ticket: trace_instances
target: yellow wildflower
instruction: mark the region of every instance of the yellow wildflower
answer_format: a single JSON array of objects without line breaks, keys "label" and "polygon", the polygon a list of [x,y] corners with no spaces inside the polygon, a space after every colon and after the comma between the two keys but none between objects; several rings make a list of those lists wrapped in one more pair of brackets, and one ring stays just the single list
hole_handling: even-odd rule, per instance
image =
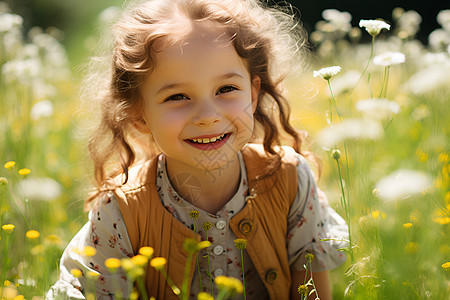
[{"label": "yellow wildflower", "polygon": [[197,246],[197,250],[202,250],[200,249],[206,248],[210,246],[211,246],[211,242],[207,241],[202,241],[198,243]]},{"label": "yellow wildflower", "polygon": [[34,256],[40,255],[44,253],[45,249],[43,245],[41,244],[34,246],[30,251],[30,253]]},{"label": "yellow wildflower", "polygon": [[139,254],[143,255],[150,259],[153,256],[154,250],[153,248],[148,246],[144,246],[139,249]]},{"label": "yellow wildflower", "polygon": [[13,300],[21,300],[25,299],[23,295],[19,295],[15,297],[14,296]]},{"label": "yellow wildflower", "polygon": [[189,216],[193,219],[197,219],[199,216],[199,211],[197,210],[193,210],[189,212]]},{"label": "yellow wildflower", "polygon": [[8,162],[4,164],[4,168],[9,169],[13,168],[15,164],[15,161],[8,161]]},{"label": "yellow wildflower", "polygon": [[314,258],[314,254],[310,253],[308,253],[305,255],[305,259],[309,262],[311,262]]},{"label": "yellow wildflower", "polygon": [[443,152],[439,154],[438,159],[439,162],[448,162],[449,160],[449,154],[445,153],[443,153]]},{"label": "yellow wildflower", "polygon": [[139,255],[134,256],[131,258],[132,262],[138,266],[142,267],[146,266],[148,262],[148,258],[146,256],[138,254]]},{"label": "yellow wildflower", "polygon": [[46,235],[45,242],[51,244],[62,245],[62,240],[58,236],[54,234],[51,234],[47,236]]},{"label": "yellow wildflower", "polygon": [[447,262],[441,265],[441,266],[444,270],[449,271],[450,271],[450,262]]},{"label": "yellow wildflower", "polygon": [[234,240],[236,248],[239,250],[241,250],[246,249],[247,245],[247,240],[245,239],[239,238]]},{"label": "yellow wildflower", "polygon": [[305,284],[300,284],[297,289],[300,296],[302,297],[306,297],[308,294],[309,289],[308,286],[304,285]]},{"label": "yellow wildflower", "polygon": [[222,276],[218,276],[214,280],[219,290],[219,291],[223,290],[227,291],[230,295],[239,294],[243,292],[243,286],[242,282],[238,279],[237,278]]},{"label": "yellow wildflower", "polygon": [[197,300],[214,300],[213,295],[212,297],[209,293],[203,292],[199,292],[201,293],[197,294]]},{"label": "yellow wildflower", "polygon": [[405,223],[404,222],[403,227],[407,229],[411,228],[413,224],[411,223]]},{"label": "yellow wildflower", "polygon": [[9,280],[5,280],[3,285],[6,286],[6,287],[11,285],[11,282]]},{"label": "yellow wildflower", "polygon": [[134,262],[129,258],[125,258],[121,259],[121,265],[122,269],[123,269],[127,272],[131,271],[132,269],[136,268],[136,266]]},{"label": "yellow wildflower", "polygon": [[86,274],[87,278],[92,279],[97,279],[99,277],[99,273],[92,271],[88,271]]},{"label": "yellow wildflower", "polygon": [[9,234],[10,232],[11,234],[14,229],[16,227],[12,224],[6,224],[2,226],[2,228],[5,232]]},{"label": "yellow wildflower", "polygon": [[19,170],[18,173],[23,176],[25,176],[31,173],[31,170],[27,168],[23,168]]},{"label": "yellow wildflower", "polygon": [[153,258],[150,262],[150,265],[157,270],[160,270],[164,268],[164,266],[167,262],[167,260],[163,257],[155,257],[157,258]]},{"label": "yellow wildflower", "polygon": [[73,268],[75,269],[71,269],[70,272],[75,278],[78,278],[82,276],[82,271],[79,269]]},{"label": "yellow wildflower", "polygon": [[29,239],[37,239],[40,235],[40,233],[38,231],[34,230],[30,230],[26,232],[26,237]]},{"label": "yellow wildflower", "polygon": [[384,220],[386,218],[386,214],[382,212],[378,211],[380,210],[375,210],[377,211],[374,211],[371,213],[373,218],[376,219],[381,215],[381,216]]},{"label": "yellow wildflower", "polygon": [[96,249],[93,247],[89,246],[85,246],[82,251],[82,254],[88,257],[92,257],[92,256],[96,255]]},{"label": "yellow wildflower", "polygon": [[120,267],[121,264],[119,259],[115,258],[109,258],[105,260],[105,263],[104,263],[107,268],[111,270],[114,270]]},{"label": "yellow wildflower", "polygon": [[212,223],[208,221],[205,222],[204,221],[202,225],[205,231],[209,231],[211,229],[212,225]]}]

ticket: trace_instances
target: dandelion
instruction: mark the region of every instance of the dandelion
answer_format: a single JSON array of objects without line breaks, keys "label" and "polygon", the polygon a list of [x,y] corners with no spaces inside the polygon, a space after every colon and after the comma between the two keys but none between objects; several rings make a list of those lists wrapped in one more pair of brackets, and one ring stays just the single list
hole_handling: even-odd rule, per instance
[{"label": "dandelion", "polygon": [[364,27],[369,34],[373,37],[375,37],[379,34],[382,29],[385,29],[390,30],[390,25],[383,21],[379,20],[360,20],[359,25],[360,27]]},{"label": "dandelion", "polygon": [[321,69],[313,72],[313,77],[321,77],[326,80],[328,81],[329,80],[335,75],[341,71],[341,67],[339,66],[332,66],[330,67],[323,68]]},{"label": "dandelion", "polygon": [[241,281],[235,278],[231,277],[221,276],[219,276],[215,278],[215,282],[219,290],[219,291],[223,291],[230,296],[234,296],[233,295],[242,293],[244,289]]},{"label": "dandelion", "polygon": [[104,263],[107,268],[112,272],[119,268],[121,264],[120,260],[116,258],[107,258]]},{"label": "dandelion", "polygon": [[299,294],[302,298],[308,296],[308,292],[309,290],[308,286],[304,285],[305,284],[300,284],[297,289],[297,290]]},{"label": "dandelion", "polygon": [[26,237],[29,239],[37,239],[40,235],[40,233],[38,231],[34,230],[30,230],[26,232]]},{"label": "dandelion", "polygon": [[429,176],[423,172],[405,169],[400,169],[379,180],[376,186],[378,188],[378,192],[379,198],[385,201],[392,201],[407,198],[420,193],[430,186],[431,180]]},{"label": "dandelion", "polygon": [[403,53],[399,52],[387,52],[380,55],[378,55],[373,58],[373,62],[375,65],[379,65],[385,67],[404,63],[405,61],[405,56]]},{"label": "dandelion", "polygon": [[85,246],[82,251],[83,254],[88,257],[92,257],[92,256],[96,255],[96,249],[93,247],[89,246]]},{"label": "dandelion", "polygon": [[444,270],[449,271],[450,271],[450,262],[447,262],[441,265],[441,266]]},{"label": "dandelion", "polygon": [[305,255],[305,259],[309,262],[311,262],[314,258],[314,254],[310,253],[308,253]]},{"label": "dandelion", "polygon": [[235,240],[234,240],[236,248],[240,250],[246,249],[247,244],[247,240],[245,239],[240,238]]},{"label": "dandelion", "polygon": [[82,271],[79,269],[73,268],[75,269],[71,269],[70,272],[75,278],[78,278],[82,276]]},{"label": "dandelion", "polygon": [[193,210],[189,212],[189,216],[194,220],[198,218],[199,216],[199,211],[197,210]]},{"label": "dandelion", "polygon": [[142,267],[146,266],[148,262],[148,258],[146,256],[138,254],[139,255],[134,256],[131,258],[132,262],[138,266]]},{"label": "dandelion", "polygon": [[144,246],[139,249],[139,254],[140,254],[150,259],[153,256],[154,250],[153,248],[148,246]]},{"label": "dandelion", "polygon": [[155,257],[150,261],[150,265],[157,270],[159,270],[163,269],[167,262],[167,260],[163,257]]},{"label": "dandelion", "polygon": [[15,165],[16,164],[15,161],[8,161],[8,162],[4,164],[4,168],[9,169],[13,168]]},{"label": "dandelion", "polygon": [[31,170],[27,168],[23,168],[19,170],[18,173],[23,176],[25,176],[31,173]]},{"label": "dandelion", "polygon": [[411,223],[405,223],[404,222],[403,227],[407,229],[411,228],[413,224]]},{"label": "dandelion", "polygon": [[2,226],[2,228],[5,232],[9,234],[10,233],[12,233],[15,227],[13,224],[6,224]]}]

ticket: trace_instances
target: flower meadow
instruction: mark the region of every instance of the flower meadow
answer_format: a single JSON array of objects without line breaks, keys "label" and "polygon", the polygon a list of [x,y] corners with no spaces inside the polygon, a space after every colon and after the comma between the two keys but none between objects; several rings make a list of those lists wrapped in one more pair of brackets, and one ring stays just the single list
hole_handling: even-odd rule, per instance
[{"label": "flower meadow", "polygon": [[[319,184],[328,196],[331,205],[347,222],[350,234],[345,251],[348,258],[345,264],[330,272],[334,299],[447,299],[450,292],[450,154],[449,142],[450,56],[450,10],[441,11],[436,17],[440,26],[430,34],[426,45],[416,39],[422,18],[418,12],[395,8],[390,20],[353,20],[350,13],[330,9],[323,11],[322,19],[309,34],[311,49],[307,65],[303,72],[288,77],[286,87],[293,110],[291,116],[294,127],[308,132],[308,142],[304,146],[318,155],[322,161]],[[80,80],[77,68],[72,67],[62,42],[63,32],[53,27],[44,29],[34,28],[24,33],[23,18],[0,5],[0,145],[0,299],[45,299],[45,293],[57,279],[59,259],[66,245],[88,218],[82,207],[92,181],[92,169],[87,156],[85,128],[89,128],[89,113],[84,110],[79,99]],[[126,261],[107,260],[109,270],[123,268],[136,284],[136,291],[145,296],[141,277],[146,267],[165,272],[166,258],[152,257],[153,251],[149,248],[140,250],[138,255]],[[220,276],[210,282],[220,291],[218,299],[230,298],[236,293],[245,293],[245,280]],[[314,282],[305,280],[298,288],[300,299],[315,298]],[[185,241],[185,250],[192,253],[192,260],[201,249],[209,247],[208,242]],[[174,291],[185,300],[187,283],[178,286],[166,278]],[[118,9],[109,8],[99,16],[99,22],[107,22]],[[240,252],[245,251],[246,239],[235,242]],[[98,37],[87,36],[85,45],[88,49]],[[93,249],[77,249],[87,257],[96,253]],[[213,299],[209,294],[200,293],[197,299]],[[94,284],[99,274],[86,274]],[[80,276],[79,270],[72,270],[73,276]],[[91,293],[87,299],[96,299]]]}]

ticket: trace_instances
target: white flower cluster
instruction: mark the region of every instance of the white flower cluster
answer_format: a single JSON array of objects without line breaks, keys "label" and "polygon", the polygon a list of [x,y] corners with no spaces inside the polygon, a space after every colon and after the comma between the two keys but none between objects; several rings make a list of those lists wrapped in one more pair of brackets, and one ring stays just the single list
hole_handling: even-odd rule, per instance
[{"label": "white flower cluster", "polygon": [[391,26],[385,22],[380,20],[360,20],[359,25],[360,27],[364,27],[369,34],[375,37],[376,36],[379,34],[382,29],[385,29],[390,30],[390,28]]},{"label": "white flower cluster", "polygon": [[13,29],[21,26],[23,22],[23,18],[21,16],[13,14],[6,13],[2,13],[1,15],[0,13],[0,32],[7,32]]},{"label": "white flower cluster", "polygon": [[366,116],[373,119],[379,120],[384,119],[390,117],[394,114],[397,114],[400,110],[399,105],[395,102],[385,99],[380,99],[375,98],[371,99],[367,99],[358,101],[355,106],[357,110],[361,112]]},{"label": "white flower cluster", "polygon": [[321,77],[326,80],[330,80],[332,77],[341,71],[341,67],[339,66],[333,66],[329,67],[323,68],[317,71],[313,71],[313,77]]},{"label": "white flower cluster", "polygon": [[405,62],[405,56],[403,53],[399,52],[386,52],[373,58],[373,62],[375,65],[379,65],[385,67],[387,67],[393,65],[401,64]]}]

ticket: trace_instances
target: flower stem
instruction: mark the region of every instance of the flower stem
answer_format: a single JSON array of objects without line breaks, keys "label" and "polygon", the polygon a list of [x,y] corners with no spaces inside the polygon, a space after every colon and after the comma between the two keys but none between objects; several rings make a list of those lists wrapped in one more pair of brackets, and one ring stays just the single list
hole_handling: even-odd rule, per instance
[{"label": "flower stem", "polygon": [[190,268],[192,260],[192,254],[190,253],[189,252],[185,267],[182,289],[182,299],[184,300],[188,300],[189,294],[189,288],[188,284],[189,284],[188,280]]},{"label": "flower stem", "polygon": [[146,289],[144,285],[144,282],[142,276],[140,276],[137,278],[138,286],[141,296],[144,298],[142,299],[148,299],[148,295]]},{"label": "flower stem", "polygon": [[369,58],[365,67],[357,82],[350,92],[349,95],[350,97],[351,95],[359,83],[360,81],[363,77],[369,66],[373,56],[374,48],[375,36],[372,36],[372,40],[370,53]]},{"label": "flower stem", "polygon": [[386,66],[385,69],[383,79],[381,91],[380,90],[379,98],[384,97],[386,97],[388,82],[389,76],[390,66]]},{"label": "flower stem", "polygon": [[[171,279],[166,272],[164,268],[163,268],[159,270],[163,275],[166,281],[169,285],[174,293],[180,299],[185,299],[185,297],[184,292],[181,292],[177,286],[174,283]],[[182,294],[181,296],[180,298],[180,294]],[[185,294],[188,295],[188,293]],[[184,282],[183,283],[184,285]]]},{"label": "flower stem", "polygon": [[246,299],[246,294],[245,283],[245,279],[244,262],[243,253],[243,249],[241,249],[241,257],[242,271],[243,283],[243,287],[244,299]]},{"label": "flower stem", "polygon": [[[211,272],[210,259],[209,255],[209,251],[210,250],[206,249],[207,254],[208,268],[208,273],[210,281],[210,287],[211,289],[210,294],[213,295],[213,285]],[[206,229],[206,239],[208,242],[208,232]]]},{"label": "flower stem", "polygon": [[[196,255],[196,263],[198,271],[200,287],[200,290],[203,291],[201,276],[201,274],[199,262],[198,257],[198,252]],[[193,217],[193,230],[195,233],[195,220]]]}]

